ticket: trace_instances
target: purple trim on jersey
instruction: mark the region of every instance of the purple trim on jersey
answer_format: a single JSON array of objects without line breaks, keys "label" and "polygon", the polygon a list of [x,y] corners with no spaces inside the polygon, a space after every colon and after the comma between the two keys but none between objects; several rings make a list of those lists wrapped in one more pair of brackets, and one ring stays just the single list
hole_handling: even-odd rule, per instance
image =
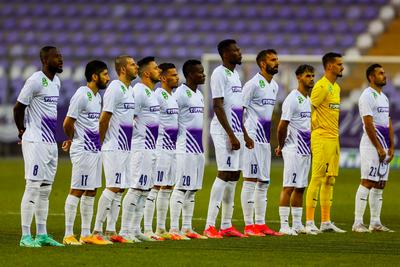
[{"label": "purple trim on jersey", "polygon": [[305,155],[309,155],[311,154],[311,150],[310,146],[311,144],[310,139],[311,133],[308,131],[298,131],[297,138],[298,142],[297,151],[299,154]]},{"label": "purple trim on jersey", "polygon": [[162,138],[162,149],[171,150],[175,150],[176,148],[177,137],[178,133],[178,129],[176,128],[169,128],[164,130],[164,134]]},{"label": "purple trim on jersey", "polygon": [[202,129],[187,129],[186,132],[186,153],[202,153],[204,152],[203,148],[202,139]]},{"label": "purple trim on jersey", "polygon": [[232,124],[232,128],[233,132],[240,133],[242,133],[242,124],[243,110],[242,108],[240,109],[233,109],[231,110]]},{"label": "purple trim on jersey", "polygon": [[50,143],[56,143],[55,136],[56,127],[57,123],[57,118],[43,117],[41,122],[42,140],[42,141]]},{"label": "purple trim on jersey", "polygon": [[85,129],[84,132],[84,149],[88,151],[100,151],[101,147],[100,143],[100,139],[99,132],[93,132],[87,129]]},{"label": "purple trim on jersey", "polygon": [[158,130],[159,126],[158,124],[156,125],[151,125],[145,126],[146,130],[145,137],[145,149],[155,149],[156,147],[156,143],[158,135]]},{"label": "purple trim on jersey", "polygon": [[390,128],[386,127],[377,125],[374,127],[376,128],[376,132],[377,138],[380,143],[384,149],[388,149],[390,146],[389,129]]},{"label": "purple trim on jersey", "polygon": [[118,142],[119,148],[120,150],[129,151],[131,150],[131,145],[133,126],[131,125],[120,125],[120,127],[118,131]]},{"label": "purple trim on jersey", "polygon": [[271,121],[265,120],[260,120],[257,122],[256,137],[256,142],[265,143],[269,143],[270,141],[270,133]]}]

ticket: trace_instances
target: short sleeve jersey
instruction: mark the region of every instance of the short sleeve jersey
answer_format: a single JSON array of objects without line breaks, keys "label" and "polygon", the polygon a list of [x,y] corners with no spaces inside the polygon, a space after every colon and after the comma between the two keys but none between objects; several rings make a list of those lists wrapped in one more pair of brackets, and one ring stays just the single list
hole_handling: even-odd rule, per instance
[{"label": "short sleeve jersey", "polygon": [[312,115],[312,131],[324,137],[331,138],[338,138],[339,134],[339,123],[340,101],[340,86],[336,83],[332,84],[324,75],[315,85],[311,93]]},{"label": "short sleeve jersey", "polygon": [[179,109],[178,120],[179,129],[178,133],[177,148],[177,153],[187,153],[200,154],[204,152],[203,148],[202,139],[203,124],[204,110],[204,102],[202,93],[197,89],[195,92],[188,87],[184,83],[181,86],[177,88],[175,94]]},{"label": "short sleeve jersey", "polygon": [[27,106],[25,113],[25,117],[24,121],[26,129],[22,138],[25,141],[51,143],[56,143],[55,135],[57,122],[57,105],[59,97],[60,85],[60,80],[56,75],[52,81],[41,71],[38,71],[29,77],[25,83],[17,99],[17,101]]},{"label": "short sleeve jersey", "polygon": [[243,88],[243,105],[246,109],[245,118],[245,127],[250,137],[257,143],[270,143],[270,136],[271,120],[278,91],[278,85],[273,79],[269,83],[261,74],[257,73],[254,77],[245,84]]},{"label": "short sleeve jersey", "polygon": [[[238,72],[236,70],[232,71],[221,65],[220,64],[213,72],[211,76],[211,91],[213,99],[218,98],[223,98],[223,107],[229,124],[235,134],[242,135],[242,117],[243,113],[242,92],[242,86]],[[211,134],[225,134],[225,131],[215,115],[215,113],[211,123]]]},{"label": "short sleeve jersey", "polygon": [[174,94],[169,94],[164,88],[158,88],[155,90],[155,94],[158,100],[160,107],[159,128],[157,142],[157,149],[166,150],[176,150],[176,146],[178,131],[178,105]]},{"label": "short sleeve jersey", "polygon": [[117,150],[124,151],[130,151],[131,149],[132,132],[133,128],[134,108],[135,107],[133,93],[133,89],[130,85],[128,88],[119,80],[114,80],[109,85],[105,92],[103,99],[104,103],[103,107],[103,111],[110,112],[112,114],[102,147],[102,151],[113,151]]},{"label": "short sleeve jersey", "polygon": [[134,115],[135,115],[132,140],[132,145],[133,149],[138,150],[151,150],[156,149],[156,144],[158,135],[159,121],[160,107],[156,96],[154,92],[144,84],[139,82],[133,87],[135,103]]},{"label": "short sleeve jersey", "polygon": [[101,109],[101,97],[98,92],[95,96],[91,89],[86,86],[81,86],[71,98],[67,116],[76,120],[74,126],[74,135],[71,147],[71,153],[79,153],[84,151],[99,152],[101,148],[100,146],[99,127],[99,120]]},{"label": "short sleeve jersey", "polygon": [[[390,119],[389,112],[389,101],[387,97],[383,92],[379,93],[371,87],[369,87],[364,90],[359,99],[359,112],[362,120],[364,116],[372,116],[374,125],[376,130],[376,135],[380,143],[384,149],[388,149],[390,147],[389,128],[389,123]],[[367,146],[374,147],[367,134],[364,125],[363,130],[363,135],[361,141],[361,146]]]},{"label": "short sleeve jersey", "polygon": [[282,110],[281,120],[289,121],[287,136],[285,140],[285,144],[283,150],[295,151],[299,154],[304,155],[310,155],[311,153],[310,143],[311,121],[311,105],[309,97],[304,97],[296,88],[287,96],[283,103]]}]

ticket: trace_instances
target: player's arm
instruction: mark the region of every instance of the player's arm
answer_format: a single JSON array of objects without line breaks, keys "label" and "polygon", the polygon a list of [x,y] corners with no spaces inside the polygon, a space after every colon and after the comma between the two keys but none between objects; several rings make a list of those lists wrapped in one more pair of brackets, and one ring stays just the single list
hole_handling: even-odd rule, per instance
[{"label": "player's arm", "polygon": [[15,105],[13,110],[14,118],[15,123],[18,130],[18,135],[19,139],[22,139],[22,136],[25,131],[24,121],[25,111],[27,105],[25,105],[17,101]]},{"label": "player's arm", "polygon": [[276,157],[277,156],[281,156],[282,152],[281,152],[284,146],[285,140],[287,135],[287,131],[289,123],[289,121],[285,120],[280,120],[279,124],[278,125],[277,132],[278,146],[275,150]]},{"label": "player's arm", "polygon": [[105,138],[106,133],[108,129],[110,120],[111,120],[112,114],[112,113],[107,111],[103,111],[101,114],[99,121],[99,130],[100,140],[101,144],[102,144]]},{"label": "player's arm", "polygon": [[388,154],[389,157],[387,161],[388,163],[391,162],[394,156],[394,132],[392,124],[392,121],[390,117],[389,119],[389,133],[390,145],[389,149]]},{"label": "player's arm", "polygon": [[248,149],[250,149],[254,148],[254,142],[248,134],[247,130],[245,126],[245,121],[247,109],[244,106],[243,108],[242,125],[242,132],[243,130],[245,144]]},{"label": "player's arm", "polygon": [[236,150],[240,149],[240,142],[236,137],[229,123],[223,107],[224,99],[222,98],[214,98],[213,101],[213,108],[218,120],[223,128],[227,134],[230,141],[232,150]]},{"label": "player's arm", "polygon": [[63,125],[64,132],[67,136],[68,138],[67,140],[63,142],[62,147],[63,151],[67,152],[69,149],[71,145],[73,137],[74,137],[74,126],[76,119],[68,116],[67,115],[63,123]]},{"label": "player's arm", "polygon": [[363,120],[366,132],[371,142],[377,150],[380,162],[382,162],[386,157],[386,153],[379,141],[376,135],[376,131],[375,127],[373,123],[373,117],[370,115],[365,115],[367,116],[363,116]]}]

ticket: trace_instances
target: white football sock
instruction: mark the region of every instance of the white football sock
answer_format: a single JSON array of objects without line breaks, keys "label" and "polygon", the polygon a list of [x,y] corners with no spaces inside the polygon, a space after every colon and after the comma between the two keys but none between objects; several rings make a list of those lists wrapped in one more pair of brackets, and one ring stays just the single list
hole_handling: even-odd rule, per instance
[{"label": "white football sock", "polygon": [[161,189],[158,194],[156,203],[157,213],[157,228],[162,229],[166,229],[166,218],[168,210],[170,194],[171,194],[172,190],[168,189]]},{"label": "white football sock", "polygon": [[112,202],[115,197],[115,193],[106,188],[102,193],[102,194],[99,199],[98,204],[97,212],[96,216],[95,223],[94,231],[99,232],[103,232],[103,224],[105,220],[107,215],[110,211]]},{"label": "white football sock", "polygon": [[144,230],[147,231],[153,231],[152,226],[154,214],[155,206],[155,201],[156,201],[159,190],[154,188],[152,188],[146,199],[144,211]]},{"label": "white football sock", "polygon": [[302,225],[302,214],[303,208],[301,207],[291,207],[292,217],[292,226],[297,227]]},{"label": "white football sock", "polygon": [[65,204],[64,211],[65,209],[65,237],[72,235],[73,235],[73,231],[74,223],[76,216],[77,208],[80,198],[69,194],[67,197]]},{"label": "white football sock", "polygon": [[81,218],[81,236],[86,237],[90,235],[91,224],[93,216],[93,210],[95,197],[87,196],[83,195],[81,198],[80,208]]},{"label": "white football sock", "polygon": [[241,194],[241,202],[243,213],[245,225],[253,225],[254,223],[253,217],[254,215],[254,201],[255,187],[256,183],[254,182],[247,181],[243,181],[243,184]]},{"label": "white football sock", "polygon": [[130,188],[127,192],[123,200],[122,205],[122,210],[121,227],[120,234],[123,235],[127,235],[132,227],[132,223],[135,211],[138,204],[138,201],[141,195],[141,192]]},{"label": "white football sock", "polygon": [[116,224],[118,219],[121,206],[121,202],[123,193],[121,192],[117,192],[119,193],[115,193],[115,196],[111,204],[110,210],[107,215],[107,222],[106,231],[108,232],[112,232],[112,233],[116,232]]},{"label": "white football sock", "polygon": [[370,215],[371,215],[370,224],[381,224],[380,217],[382,205],[383,197],[383,191],[382,189],[372,188],[370,191],[369,195]]},{"label": "white football sock", "polygon": [[174,230],[175,231],[179,230],[179,219],[185,196],[185,192],[175,189],[174,189],[171,195],[170,202],[170,230]]},{"label": "white football sock", "polygon": [[145,204],[146,199],[149,192],[148,191],[144,191],[136,190],[140,192],[140,196],[138,200],[138,203],[135,210],[133,218],[131,232],[135,233],[133,234],[139,234],[137,233],[141,232],[141,223],[143,216]]},{"label": "white football sock", "polygon": [[194,212],[195,200],[195,196],[196,192],[194,191],[187,191],[185,194],[184,203],[182,209],[182,230],[192,230],[192,220]]},{"label": "white football sock", "polygon": [[265,220],[267,204],[267,192],[269,184],[261,182],[257,182],[255,192],[254,206],[255,212],[255,224],[265,224]]},{"label": "white football sock", "polygon": [[279,206],[279,212],[281,228],[285,228],[289,227],[289,221],[290,207],[284,206]]},{"label": "white football sock", "polygon": [[358,189],[356,193],[355,200],[355,223],[359,223],[363,224],[363,218],[366,207],[367,206],[368,196],[370,192],[370,190],[362,185],[359,185]]},{"label": "white football sock", "polygon": [[226,185],[225,190],[223,195],[222,204],[221,225],[221,229],[226,229],[232,227],[232,219],[234,208],[234,200],[235,192],[237,181],[230,181],[226,183]]},{"label": "white football sock", "polygon": [[208,210],[206,225],[206,229],[210,226],[215,226],[216,219],[218,215],[220,207],[221,207],[221,203],[227,182],[226,182],[221,179],[217,177],[216,177],[211,190],[209,203]]},{"label": "white football sock", "polygon": [[37,235],[40,235],[47,234],[47,229],[46,225],[47,221],[49,206],[49,196],[53,185],[47,184],[45,185],[40,186],[39,192],[39,196],[37,204],[35,208],[35,213],[36,229]]},{"label": "white football sock", "polygon": [[26,180],[26,185],[23,197],[21,201],[21,217],[22,235],[31,235],[30,229],[33,218],[33,216],[35,212],[35,207],[38,201],[39,195],[40,182],[28,180]]}]

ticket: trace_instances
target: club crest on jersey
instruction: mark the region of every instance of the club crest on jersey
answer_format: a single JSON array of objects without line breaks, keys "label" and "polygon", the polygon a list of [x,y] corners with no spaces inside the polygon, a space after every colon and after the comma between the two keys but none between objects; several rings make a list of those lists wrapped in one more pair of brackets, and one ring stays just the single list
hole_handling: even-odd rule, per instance
[{"label": "club crest on jersey", "polygon": [[121,84],[121,89],[123,93],[126,93],[126,88],[122,85]]},{"label": "club crest on jersey", "polygon": [[48,86],[48,82],[46,78],[44,76],[42,79],[42,85],[43,87],[47,87]]},{"label": "club crest on jersey", "polygon": [[329,93],[333,93],[333,89],[332,85],[328,85],[328,89]]},{"label": "club crest on jersey", "polygon": [[266,87],[265,86],[265,82],[263,80],[259,80],[259,86],[262,88]]},{"label": "club crest on jersey", "polygon": [[145,92],[148,97],[150,97],[151,93],[147,88],[145,88]]},{"label": "club crest on jersey", "polygon": [[162,94],[163,97],[166,101],[168,98],[168,94],[167,93],[163,91]]},{"label": "club crest on jersey", "polygon": [[192,96],[192,92],[191,94],[190,90],[186,90],[187,96],[190,97]]},{"label": "club crest on jersey", "polygon": [[89,92],[87,92],[87,94],[89,101],[92,101],[92,94]]},{"label": "club crest on jersey", "polygon": [[373,92],[373,95],[375,99],[378,97],[377,93],[375,92]]},{"label": "club crest on jersey", "polygon": [[300,103],[301,105],[304,100],[304,98],[300,96],[298,96],[299,105]]},{"label": "club crest on jersey", "polygon": [[226,69],[225,68],[225,73],[229,78],[232,74],[232,72],[230,70]]}]

